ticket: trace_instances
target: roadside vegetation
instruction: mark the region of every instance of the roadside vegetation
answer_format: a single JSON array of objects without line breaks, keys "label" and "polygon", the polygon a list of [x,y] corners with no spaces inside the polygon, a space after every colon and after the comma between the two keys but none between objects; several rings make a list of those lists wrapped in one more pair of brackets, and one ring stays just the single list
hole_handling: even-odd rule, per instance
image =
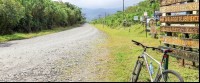
[{"label": "roadside vegetation", "polygon": [[[130,40],[134,40],[140,42],[145,45],[154,47],[158,47],[160,45],[164,46],[163,45],[158,39],[154,39],[149,35],[149,31],[148,33],[148,37],[146,38],[145,26],[143,28],[141,24],[135,24],[134,26],[130,27],[130,33],[128,27],[123,28],[119,27],[116,27],[116,29],[113,29],[108,26],[104,26],[104,29],[102,24],[90,24],[102,31],[106,33],[109,37],[108,42],[109,40],[109,43],[103,45],[106,47],[111,51],[111,54],[107,56],[113,57],[111,59],[110,57],[109,63],[106,63],[106,65],[101,65],[103,66],[99,68],[104,68],[111,73],[105,74],[97,78],[105,79],[109,79],[110,82],[130,82],[130,81],[135,64],[137,60],[137,57],[141,55],[143,50],[144,49],[140,46],[134,45],[132,41]],[[196,67],[192,66],[192,62],[190,61],[185,60],[185,67],[181,66],[181,59],[178,59],[175,57],[170,56],[169,59],[169,69],[171,69],[177,71],[183,78],[185,82],[199,82],[199,63],[196,63]],[[139,78],[138,82],[150,82],[149,76],[147,71],[146,66],[143,65],[142,68]],[[149,54],[154,58],[159,61],[161,61],[162,55],[163,54],[158,51],[153,51],[150,49],[148,49],[147,52]],[[154,72],[156,72],[158,68],[158,65],[150,59],[148,58],[149,64],[151,60],[153,63],[154,68]],[[152,75],[155,76],[155,75],[156,74]]]},{"label": "roadside vegetation", "polygon": [[44,35],[58,32],[70,29],[74,28],[81,25],[82,24],[75,24],[75,25],[68,27],[58,27],[60,28],[56,27],[58,28],[54,28],[47,30],[43,30],[38,32],[26,33],[15,33],[11,35],[8,35],[0,36],[0,43],[3,42],[5,42],[13,40],[17,40],[29,38],[40,36]]},{"label": "roadside vegetation", "polygon": [[0,34],[1,36],[8,35],[13,35],[11,34],[20,35],[17,33],[32,33],[39,32],[39,31],[52,29],[58,27],[68,27],[77,24],[81,24],[85,22],[85,14],[82,13],[80,8],[74,5],[67,2],[63,3],[62,1],[56,2],[58,1],[46,0],[0,0]]}]

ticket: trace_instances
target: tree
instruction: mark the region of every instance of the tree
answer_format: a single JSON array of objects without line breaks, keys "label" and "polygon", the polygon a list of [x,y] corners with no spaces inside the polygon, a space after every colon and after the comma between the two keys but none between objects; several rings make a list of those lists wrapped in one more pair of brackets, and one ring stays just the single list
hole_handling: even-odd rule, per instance
[{"label": "tree", "polygon": [[13,27],[17,25],[20,19],[24,17],[25,12],[25,8],[16,0],[0,0],[0,19],[1,23],[0,32],[1,35],[7,34],[11,34],[12,32]]},{"label": "tree", "polygon": [[64,3],[60,0],[59,2],[50,0],[0,0],[0,33],[1,35],[10,34],[13,32],[24,32],[26,33],[35,32],[48,29],[53,29],[51,28],[56,27],[60,26],[63,27],[85,22],[85,18],[83,14],[82,16],[81,8],[69,3],[68,2]]}]

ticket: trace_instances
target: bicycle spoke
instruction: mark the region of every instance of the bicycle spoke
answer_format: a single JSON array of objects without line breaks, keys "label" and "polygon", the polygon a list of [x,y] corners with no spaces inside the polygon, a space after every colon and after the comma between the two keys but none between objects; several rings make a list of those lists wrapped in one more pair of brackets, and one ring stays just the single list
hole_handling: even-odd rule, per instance
[{"label": "bicycle spoke", "polygon": [[163,75],[164,76],[164,80],[162,77],[160,81],[165,82],[179,82],[181,81],[177,78],[179,77],[175,77],[177,76],[171,73],[168,73]]},{"label": "bicycle spoke", "polygon": [[170,82],[171,82],[169,76],[167,74],[167,77],[169,81]]},{"label": "bicycle spoke", "polygon": [[139,61],[137,61],[132,74],[131,82],[137,82],[137,78],[138,79],[141,68],[141,62]]}]

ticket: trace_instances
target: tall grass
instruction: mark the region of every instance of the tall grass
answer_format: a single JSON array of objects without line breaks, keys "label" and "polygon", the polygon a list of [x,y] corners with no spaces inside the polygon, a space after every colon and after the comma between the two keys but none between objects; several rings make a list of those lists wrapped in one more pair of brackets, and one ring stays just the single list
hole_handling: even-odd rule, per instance
[{"label": "tall grass", "polygon": [[[130,28],[130,33],[129,31],[129,27],[122,28],[118,27],[117,27],[114,29],[109,28],[108,26],[104,26],[104,29],[102,24],[95,24],[97,25],[90,24],[102,31],[106,33],[109,37],[108,42],[109,40],[109,43],[104,45],[111,51],[111,54],[109,56],[113,57],[107,65],[109,65],[109,67],[105,66],[104,68],[108,70],[110,73],[100,77],[101,79],[108,78],[110,82],[130,82],[131,77],[133,69],[137,60],[137,57],[141,55],[143,50],[144,49],[140,46],[134,45],[133,42],[130,41],[133,40],[140,42],[145,45],[154,47],[158,47],[160,45],[164,46],[162,45],[164,44],[160,43],[158,39],[154,39],[149,35],[149,31],[148,33],[148,37],[146,38],[145,28],[140,24],[135,25],[131,27]],[[181,60],[177,60],[177,58],[169,56],[169,69],[171,69],[177,71],[183,78],[185,82],[199,82],[199,65],[200,64],[196,63],[197,67],[195,67],[191,66],[193,62],[185,60],[185,67],[181,66]],[[138,82],[150,82],[149,76],[147,71],[146,66],[142,66],[142,68]],[[163,54],[157,51],[153,51],[150,49],[148,49],[147,52],[149,54],[154,58],[160,62]],[[158,65],[148,58],[149,63],[152,61],[154,66],[154,71],[156,72],[158,68]],[[155,76],[154,74],[153,77]]]}]

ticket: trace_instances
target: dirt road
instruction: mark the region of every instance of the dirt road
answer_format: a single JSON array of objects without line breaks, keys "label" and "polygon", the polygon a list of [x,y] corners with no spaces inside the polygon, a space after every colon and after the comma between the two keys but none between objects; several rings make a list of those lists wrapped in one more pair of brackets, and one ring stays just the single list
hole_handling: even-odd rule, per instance
[{"label": "dirt road", "polygon": [[100,69],[94,66],[102,64],[100,63],[106,61],[102,60],[109,54],[109,51],[104,47],[99,48],[100,44],[107,42],[104,40],[108,38],[106,34],[100,31],[94,27],[88,24],[83,25],[69,30],[56,33],[28,39],[18,40],[2,43],[0,43],[0,82],[6,82],[4,81],[15,82],[36,82],[40,81],[49,82],[47,81],[54,82],[68,82],[73,81],[71,82],[88,81],[100,81],[94,77],[100,74]]}]

